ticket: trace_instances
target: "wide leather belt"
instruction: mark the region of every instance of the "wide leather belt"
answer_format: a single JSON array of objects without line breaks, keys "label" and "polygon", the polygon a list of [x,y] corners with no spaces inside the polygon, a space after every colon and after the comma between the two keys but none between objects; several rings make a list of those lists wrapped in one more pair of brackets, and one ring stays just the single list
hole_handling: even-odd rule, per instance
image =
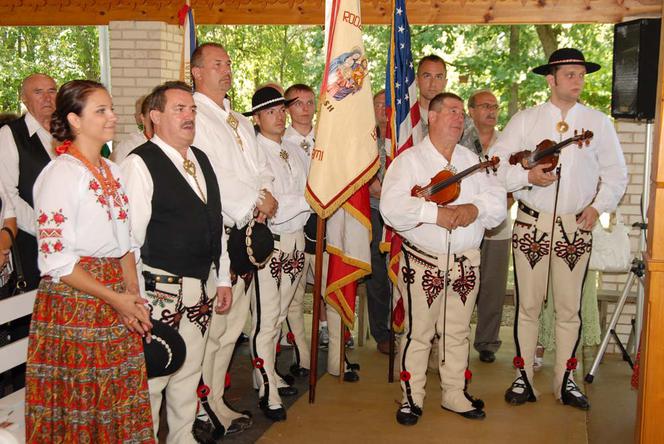
[{"label": "wide leather belt", "polygon": [[[519,201],[518,204],[518,209],[531,216],[536,219],[540,216],[540,212],[531,208],[521,201]],[[574,216],[577,218],[583,213],[581,211]]]},{"label": "wide leather belt", "polygon": [[[420,257],[420,259],[431,261],[438,261],[439,257],[432,254],[424,251],[414,245],[405,239],[403,239],[403,243],[408,249],[413,250],[409,253],[418,253],[415,255],[420,255],[425,257]],[[453,254],[451,259],[455,262],[462,262],[466,259],[466,255],[461,255]]]},{"label": "wide leather belt", "polygon": [[161,284],[165,284],[182,285],[183,278],[179,276],[171,275],[158,274],[154,274],[148,271],[143,271],[142,274],[144,276],[145,286],[146,291],[154,291],[157,283]]}]

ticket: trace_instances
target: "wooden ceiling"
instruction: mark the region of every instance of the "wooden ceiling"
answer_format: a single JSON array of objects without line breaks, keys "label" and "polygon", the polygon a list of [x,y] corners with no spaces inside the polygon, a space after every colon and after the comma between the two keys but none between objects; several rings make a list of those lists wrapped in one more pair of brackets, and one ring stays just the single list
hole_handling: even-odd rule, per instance
[{"label": "wooden ceiling", "polygon": [[[564,23],[616,23],[631,18],[661,16],[662,0],[407,0],[407,7],[410,24],[513,24]],[[0,0],[0,25],[103,25],[116,20],[143,20],[177,23],[177,12],[183,4],[184,0]],[[191,0],[197,24],[323,24],[324,0]],[[362,0],[363,24],[386,24],[390,22],[391,0]]]}]

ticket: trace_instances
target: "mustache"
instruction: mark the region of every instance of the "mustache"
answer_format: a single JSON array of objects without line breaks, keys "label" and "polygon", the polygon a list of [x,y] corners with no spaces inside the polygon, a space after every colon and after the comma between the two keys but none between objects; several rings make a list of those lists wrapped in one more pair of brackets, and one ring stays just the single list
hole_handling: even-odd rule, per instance
[{"label": "mustache", "polygon": [[194,126],[194,121],[192,120],[186,120],[188,121],[184,121],[181,125],[181,128],[186,129],[195,127]]}]

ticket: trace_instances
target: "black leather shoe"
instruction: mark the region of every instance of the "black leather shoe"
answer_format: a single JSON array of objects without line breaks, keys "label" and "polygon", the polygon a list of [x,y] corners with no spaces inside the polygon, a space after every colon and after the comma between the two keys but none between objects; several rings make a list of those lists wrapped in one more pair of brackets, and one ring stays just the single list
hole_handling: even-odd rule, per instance
[{"label": "black leather shoe", "polygon": [[487,363],[491,363],[495,361],[495,353],[491,351],[487,350],[483,350],[479,352],[479,357],[480,361]]},{"label": "black leather shoe", "polygon": [[348,369],[352,371],[360,371],[360,364],[356,363],[352,363],[348,362],[347,365]]},{"label": "black leather shoe", "polygon": [[239,418],[234,419],[226,430],[224,436],[232,435],[241,433],[246,430],[250,428],[253,424],[253,420],[249,417],[244,416]]},{"label": "black leather shoe", "polygon": [[344,382],[348,382],[352,383],[354,382],[358,382],[360,378],[358,374],[354,371],[350,370],[352,371],[346,371],[344,374],[343,378]]},{"label": "black leather shoe", "polygon": [[521,405],[527,402],[535,402],[536,398],[534,394],[524,381],[523,377],[519,376],[505,392],[505,399],[509,404],[516,405]]},{"label": "black leather shoe", "polygon": [[422,414],[422,410],[416,406],[411,408],[409,404],[405,403],[400,406],[396,413],[396,419],[399,424],[409,426],[415,425],[418,422],[419,418]]},{"label": "black leather shoe", "polygon": [[[192,433],[196,442],[200,444],[216,444],[220,439],[223,435],[223,433],[215,432],[213,425],[210,421],[203,421],[197,418],[196,418],[193,425],[192,429]],[[215,435],[221,435],[218,437]]]},{"label": "black leather shoe", "polygon": [[290,368],[290,372],[293,376],[298,377],[307,377],[309,374],[309,369],[308,369],[301,367],[297,364],[293,364]]},{"label": "black leather shoe", "polygon": [[561,401],[564,405],[569,405],[578,408],[582,410],[588,410],[590,407],[587,397],[583,394],[573,380],[568,379],[565,388],[562,392]]},{"label": "black leather shoe", "polygon": [[464,412],[457,412],[444,407],[442,407],[443,409],[459,415],[467,419],[471,419],[476,420],[483,419],[487,416],[483,410],[477,408],[473,408],[475,409]]},{"label": "black leather shoe", "polygon": [[468,401],[470,401],[473,407],[473,408],[482,410],[485,406],[485,404],[483,400],[479,398],[476,398],[464,390],[464,395]]},{"label": "black leather shoe", "polygon": [[279,395],[282,396],[288,397],[297,395],[298,391],[296,387],[288,386],[284,387],[279,387],[278,390]]},{"label": "black leather shoe", "polygon": [[271,409],[265,404],[260,403],[260,407],[266,417],[271,420],[276,422],[281,421],[285,421],[287,418],[286,410],[282,405],[277,409]]}]

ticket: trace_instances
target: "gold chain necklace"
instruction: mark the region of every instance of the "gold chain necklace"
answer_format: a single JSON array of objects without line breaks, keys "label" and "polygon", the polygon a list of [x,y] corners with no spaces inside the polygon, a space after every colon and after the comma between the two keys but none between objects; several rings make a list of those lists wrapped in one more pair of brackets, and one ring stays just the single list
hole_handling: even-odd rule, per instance
[{"label": "gold chain necklace", "polygon": [[229,111],[228,114],[226,121],[231,128],[233,129],[235,136],[237,142],[242,150],[244,149],[241,137],[240,136],[238,131],[239,123],[238,119]]},{"label": "gold chain necklace", "polygon": [[193,177],[202,199],[204,203],[207,203],[206,197],[201,187],[197,177],[195,164],[191,160],[184,158],[183,165],[185,172]]}]

